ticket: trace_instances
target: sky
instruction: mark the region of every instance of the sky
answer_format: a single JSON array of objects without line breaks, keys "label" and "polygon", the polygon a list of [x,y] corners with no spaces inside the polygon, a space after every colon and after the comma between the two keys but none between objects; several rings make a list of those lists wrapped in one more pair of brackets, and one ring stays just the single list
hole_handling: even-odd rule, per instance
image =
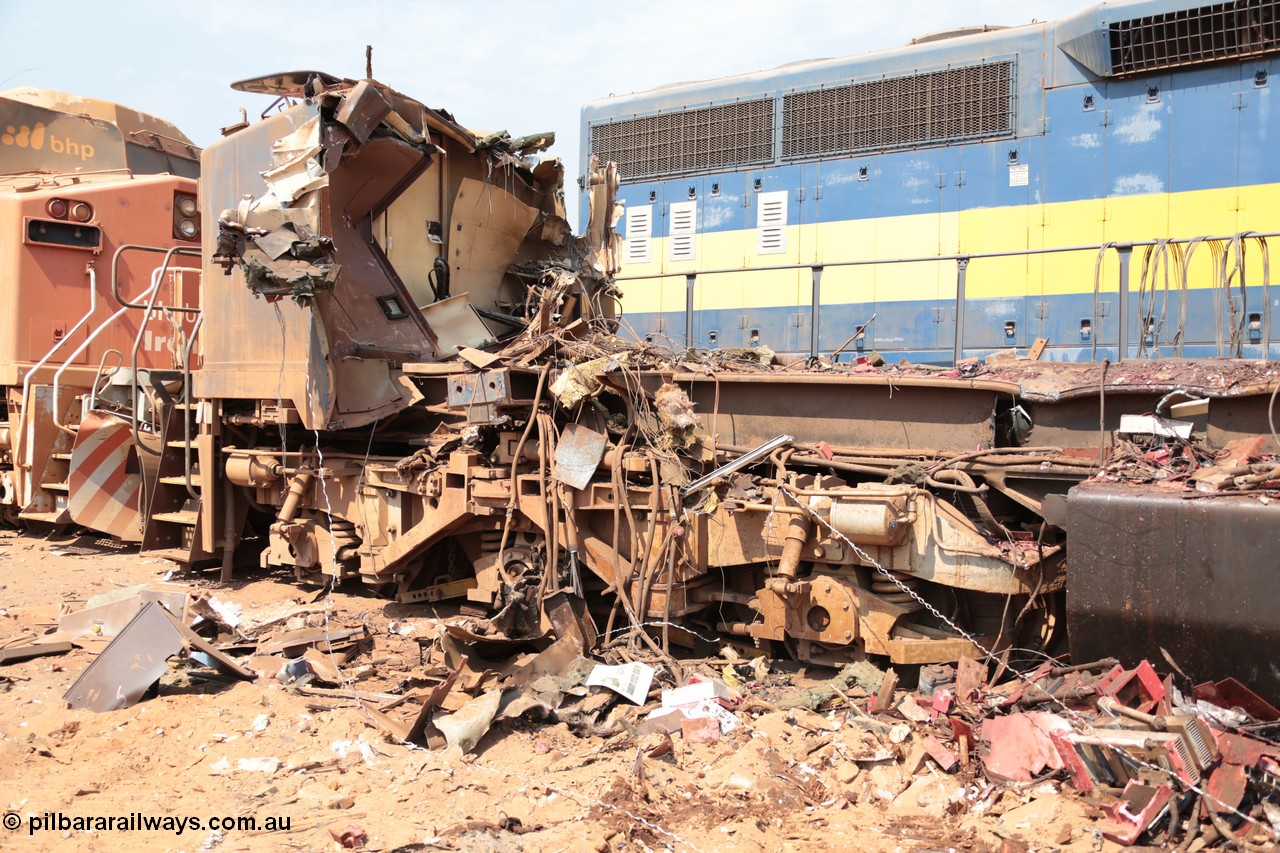
[{"label": "sky", "polygon": [[[372,44],[374,78],[431,107],[444,108],[472,130],[509,130],[513,136],[552,130],[558,141],[548,154],[565,160],[567,184],[579,174],[579,112],[586,101],[667,84],[749,72],[807,59],[844,56],[899,46],[927,32],[974,24],[1016,25],[1065,17],[1089,5],[1083,0],[976,0],[962,4],[900,0],[874,3],[843,0],[786,0],[587,2],[497,3],[391,0],[344,3],[322,0],[299,3],[169,0],[29,2],[25,0],[0,0],[0,28],[6,35],[0,57],[0,90],[24,84],[114,101],[170,120],[202,147],[218,139],[220,128],[238,121],[241,106],[254,118],[270,105],[271,98],[231,91],[229,83],[286,70],[309,69],[357,79],[364,76],[365,45]],[[568,195],[571,219],[577,220],[572,187]]]}]

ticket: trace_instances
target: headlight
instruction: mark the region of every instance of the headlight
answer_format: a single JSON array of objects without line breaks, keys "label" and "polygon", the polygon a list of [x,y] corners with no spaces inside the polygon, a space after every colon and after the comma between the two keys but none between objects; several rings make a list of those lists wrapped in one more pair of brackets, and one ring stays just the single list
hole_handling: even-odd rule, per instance
[{"label": "headlight", "polygon": [[93,217],[93,209],[89,204],[82,202],[75,202],[71,207],[71,216],[76,220],[80,222],[89,222]]},{"label": "headlight", "polygon": [[193,240],[197,235],[199,230],[197,224],[192,219],[182,219],[178,225],[178,232],[184,239]]},{"label": "headlight", "polygon": [[178,212],[184,217],[192,218],[196,215],[197,209],[196,199],[194,197],[185,195],[178,195],[176,201]]}]

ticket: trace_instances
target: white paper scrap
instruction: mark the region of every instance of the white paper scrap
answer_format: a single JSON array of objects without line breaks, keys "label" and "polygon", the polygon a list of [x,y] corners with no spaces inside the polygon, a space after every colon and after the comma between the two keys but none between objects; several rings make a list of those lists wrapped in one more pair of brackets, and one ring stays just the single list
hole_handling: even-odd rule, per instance
[{"label": "white paper scrap", "polygon": [[726,709],[714,699],[703,699],[691,705],[680,708],[687,718],[713,718],[719,722],[722,733],[730,732],[738,726],[740,722],[736,715]]},{"label": "white paper scrap", "polygon": [[632,662],[627,664],[615,666],[597,665],[592,671],[585,682],[587,686],[603,686],[618,693],[637,705],[642,705],[646,700],[653,678],[655,670],[642,662]]}]

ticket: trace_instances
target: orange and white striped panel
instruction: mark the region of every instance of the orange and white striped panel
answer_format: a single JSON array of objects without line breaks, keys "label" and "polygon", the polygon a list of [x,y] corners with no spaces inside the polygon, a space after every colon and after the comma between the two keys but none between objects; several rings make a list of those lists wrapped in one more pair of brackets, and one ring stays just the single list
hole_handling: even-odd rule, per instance
[{"label": "orange and white striped panel", "polygon": [[81,423],[73,449],[68,483],[69,489],[68,509],[71,517],[77,524],[112,535],[127,541],[140,540],[139,508],[141,480],[137,464],[128,465],[135,451],[132,444],[130,424],[115,417],[92,411]]}]

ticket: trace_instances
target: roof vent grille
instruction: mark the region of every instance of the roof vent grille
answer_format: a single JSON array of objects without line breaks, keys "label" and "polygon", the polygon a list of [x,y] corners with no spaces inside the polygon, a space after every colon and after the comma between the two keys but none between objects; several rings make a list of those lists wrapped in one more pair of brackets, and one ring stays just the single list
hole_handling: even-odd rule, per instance
[{"label": "roof vent grille", "polygon": [[1275,0],[1238,0],[1238,2],[1222,3],[1115,22],[1109,25],[1109,44],[1112,72],[1118,76],[1138,74],[1157,70],[1267,54],[1280,51],[1280,3]]}]

